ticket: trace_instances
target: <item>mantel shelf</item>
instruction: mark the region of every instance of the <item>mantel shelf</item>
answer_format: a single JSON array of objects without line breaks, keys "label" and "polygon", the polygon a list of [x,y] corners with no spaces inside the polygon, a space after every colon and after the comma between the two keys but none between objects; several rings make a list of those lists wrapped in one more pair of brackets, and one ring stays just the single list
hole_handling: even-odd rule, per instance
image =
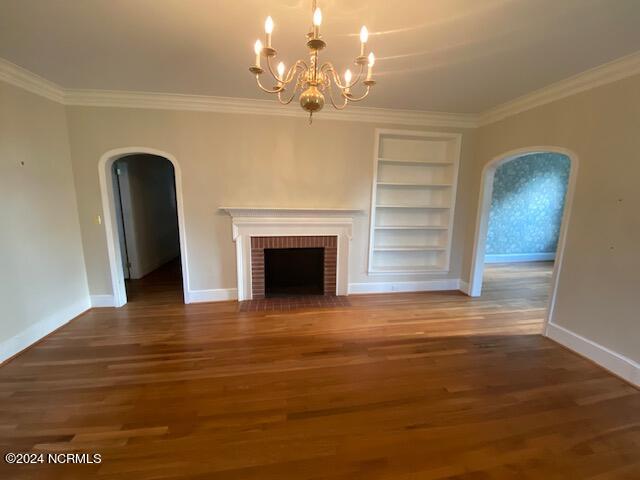
[{"label": "mantel shelf", "polygon": [[365,211],[358,209],[332,208],[292,208],[270,207],[220,207],[219,210],[228,214],[233,217],[351,217],[362,214]]}]

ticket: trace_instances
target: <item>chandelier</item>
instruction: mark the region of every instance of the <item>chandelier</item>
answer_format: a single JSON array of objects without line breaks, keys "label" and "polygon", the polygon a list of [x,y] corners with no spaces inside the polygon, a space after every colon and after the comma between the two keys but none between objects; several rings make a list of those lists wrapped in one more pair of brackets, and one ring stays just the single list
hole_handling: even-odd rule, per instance
[{"label": "chandelier", "polygon": [[[272,62],[278,52],[272,47],[273,19],[269,16],[265,22],[266,46],[258,39],[254,47],[256,63],[249,68],[250,72],[255,75],[258,87],[265,92],[276,95],[279,102],[284,105],[291,103],[300,90],[299,101],[302,108],[310,114],[310,124],[314,113],[320,111],[325,106],[325,92],[334,108],[342,110],[351,102],[359,102],[366,98],[375,82],[372,77],[372,70],[376,59],[372,52],[366,55],[366,46],[368,39],[367,27],[363,26],[360,32],[360,53],[354,61],[357,71],[355,77],[350,69],[344,71],[344,82],[331,62],[319,63],[319,51],[325,48],[326,44],[322,39],[320,33],[322,14],[316,4],[316,0],[312,0],[312,28],[306,36],[309,53],[309,62],[298,60],[287,70],[284,63],[280,62],[274,71]],[[261,64],[262,57],[266,57],[266,68],[270,75],[269,80],[275,82],[273,88],[265,87],[261,81],[261,75],[265,72]],[[352,93],[355,87],[361,90],[359,96]],[[334,99],[334,84],[340,94]],[[365,77],[365,66],[367,70]]]}]

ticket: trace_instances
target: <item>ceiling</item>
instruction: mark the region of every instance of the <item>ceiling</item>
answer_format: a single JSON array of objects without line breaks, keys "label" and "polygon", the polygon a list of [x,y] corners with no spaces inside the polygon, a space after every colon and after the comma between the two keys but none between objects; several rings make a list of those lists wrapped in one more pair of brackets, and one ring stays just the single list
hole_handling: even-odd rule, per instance
[{"label": "ceiling", "polygon": [[[378,84],[365,106],[466,113],[477,113],[532,91],[640,49],[640,0],[318,0],[324,16],[322,33],[328,45],[322,56],[333,61],[341,70],[349,66],[358,49],[358,31],[364,22],[372,33],[369,44],[379,58],[376,68]],[[253,98],[269,98],[258,90],[247,68],[254,61],[253,44],[263,31],[264,18],[271,14],[275,21],[274,46],[279,49],[278,57],[288,63],[305,55],[304,35],[310,23],[310,0],[0,0],[0,56],[66,88],[121,90]]]}]

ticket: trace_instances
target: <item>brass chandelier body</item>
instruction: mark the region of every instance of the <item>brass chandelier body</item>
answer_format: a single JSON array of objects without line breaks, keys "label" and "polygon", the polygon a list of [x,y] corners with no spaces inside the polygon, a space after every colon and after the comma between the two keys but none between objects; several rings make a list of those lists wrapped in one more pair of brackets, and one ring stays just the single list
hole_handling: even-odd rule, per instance
[{"label": "brass chandelier body", "polygon": [[[300,91],[299,101],[302,108],[309,113],[311,122],[313,114],[321,110],[325,104],[325,93],[334,109],[342,110],[351,102],[358,102],[365,99],[376,82],[372,77],[372,70],[375,60],[373,53],[366,55],[366,46],[368,39],[368,30],[363,26],[360,35],[361,46],[360,53],[354,61],[357,71],[355,77],[349,69],[344,73],[344,82],[331,62],[319,63],[319,52],[327,46],[320,34],[320,26],[322,22],[322,14],[316,4],[316,0],[312,0],[312,28],[306,36],[309,53],[309,61],[298,60],[287,70],[281,61],[275,71],[272,64],[278,51],[270,45],[274,24],[270,16],[265,23],[266,43],[264,47],[259,39],[255,45],[256,62],[249,69],[255,76],[258,87],[264,92],[277,95],[278,101],[284,105],[291,103]],[[270,75],[270,79],[275,82],[273,88],[265,87],[260,78],[265,72],[261,65],[261,57],[266,57],[266,69]],[[359,96],[353,93],[354,88],[361,89]],[[334,85],[340,96],[334,97]]]}]

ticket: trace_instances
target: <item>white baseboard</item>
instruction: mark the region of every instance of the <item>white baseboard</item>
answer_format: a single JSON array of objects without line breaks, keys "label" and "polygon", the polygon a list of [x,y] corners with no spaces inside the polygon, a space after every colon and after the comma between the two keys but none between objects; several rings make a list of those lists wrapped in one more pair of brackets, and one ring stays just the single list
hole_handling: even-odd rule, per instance
[{"label": "white baseboard", "polygon": [[115,307],[115,299],[113,295],[91,295],[90,298],[92,308]]},{"label": "white baseboard", "polygon": [[470,286],[468,282],[461,280],[459,282],[459,290],[467,295],[471,296],[470,295]]},{"label": "white baseboard", "polygon": [[60,327],[64,325],[90,308],[91,306],[88,296],[61,311],[51,314],[32,325],[16,335],[6,340],[0,342],[0,364],[33,344]]},{"label": "white baseboard", "polygon": [[353,283],[349,284],[349,294],[362,294],[379,293],[402,292],[442,291],[449,290],[458,290],[460,285],[460,279],[443,279],[441,280],[413,281],[403,282],[379,282]]},{"label": "white baseboard", "polygon": [[622,355],[556,324],[549,323],[546,328],[545,335],[555,341],[589,359],[620,377],[640,388],[640,364]]},{"label": "white baseboard", "polygon": [[509,263],[522,262],[545,261],[550,261],[555,260],[556,252],[548,252],[546,253],[533,253],[511,254],[485,254],[484,263]]},{"label": "white baseboard", "polygon": [[197,290],[189,290],[186,299],[186,303],[195,303],[212,302],[233,300],[237,299],[237,288],[230,288],[228,289],[219,289]]}]

